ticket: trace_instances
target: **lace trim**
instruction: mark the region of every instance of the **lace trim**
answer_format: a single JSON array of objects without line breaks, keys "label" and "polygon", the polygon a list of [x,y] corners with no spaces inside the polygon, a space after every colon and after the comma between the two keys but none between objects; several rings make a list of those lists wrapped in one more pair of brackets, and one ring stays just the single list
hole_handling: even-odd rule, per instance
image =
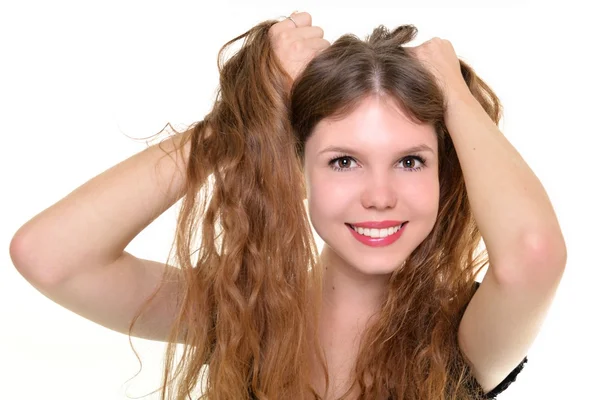
[{"label": "lace trim", "polygon": [[526,356],[521,362],[502,382],[489,392],[485,396],[486,399],[495,399],[497,395],[504,391],[516,380],[517,376],[522,370],[524,366],[528,361]]}]

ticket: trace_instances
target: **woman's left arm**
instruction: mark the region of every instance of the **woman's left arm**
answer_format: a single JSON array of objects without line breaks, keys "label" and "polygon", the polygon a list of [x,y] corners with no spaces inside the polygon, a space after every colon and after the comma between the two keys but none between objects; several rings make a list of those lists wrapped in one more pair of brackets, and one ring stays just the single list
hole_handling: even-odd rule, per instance
[{"label": "woman's left arm", "polygon": [[443,89],[447,103],[445,122],[455,147],[464,176],[469,200],[477,224],[483,237],[490,259],[490,266],[498,278],[509,279],[532,274],[561,274],[566,262],[566,245],[556,216],[550,201],[541,183],[517,151],[505,137],[471,93],[461,73],[459,61],[450,42],[439,38],[435,38],[417,47],[409,48],[435,76]]},{"label": "woman's left arm", "polygon": [[552,205],[541,183],[513,146],[507,140],[474,97],[463,89],[448,92],[448,107],[445,121],[455,147],[464,176],[470,203],[489,255],[489,268],[479,288],[469,303],[459,326],[458,336],[461,351],[470,364],[476,378],[486,393],[495,388],[518,366],[537,337],[552,303],[566,264],[566,246]]},{"label": "woman's left arm", "polygon": [[445,122],[456,150],[465,180],[469,201],[489,254],[490,264],[500,279],[512,279],[524,274],[561,274],[566,264],[566,245],[555,212],[544,188],[532,170],[502,133],[464,84],[448,87],[447,94],[447,108]]},{"label": "woman's left arm", "polygon": [[539,180],[471,93],[461,74],[459,62],[450,41],[435,38],[411,50],[436,77],[444,90],[447,102],[445,122],[456,150],[464,177],[469,201],[489,255],[489,268],[480,285],[467,306],[459,326],[458,335],[459,348],[478,382],[486,393],[498,385],[523,361],[536,338],[551,305],[566,265],[566,246],[554,210],[544,189]]}]

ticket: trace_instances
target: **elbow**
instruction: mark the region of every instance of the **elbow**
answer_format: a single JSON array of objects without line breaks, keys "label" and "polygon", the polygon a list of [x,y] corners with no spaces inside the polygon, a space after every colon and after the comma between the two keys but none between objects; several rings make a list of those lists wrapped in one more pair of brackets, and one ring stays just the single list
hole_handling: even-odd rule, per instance
[{"label": "elbow", "polygon": [[547,235],[531,234],[524,239],[525,261],[526,266],[523,270],[527,279],[559,281],[562,277],[567,263],[567,250],[565,242],[562,235],[551,236]]},{"label": "elbow", "polygon": [[36,249],[35,240],[33,240],[27,235],[19,231],[13,237],[9,246],[9,252],[11,260],[16,270],[30,283],[36,287],[47,286],[55,284],[58,280],[59,276],[53,268],[40,259],[39,253]]},{"label": "elbow", "polygon": [[549,268],[564,269],[567,261],[567,248],[562,234],[553,236],[537,235],[530,235],[525,238],[525,245],[529,258],[533,264],[540,265],[548,265]]},{"label": "elbow", "polygon": [[501,259],[489,259],[498,282],[509,285],[528,285],[539,286],[556,285],[561,279],[566,266],[567,255],[566,246],[562,238],[551,237],[531,234],[527,236],[522,236],[512,249],[503,252]]}]

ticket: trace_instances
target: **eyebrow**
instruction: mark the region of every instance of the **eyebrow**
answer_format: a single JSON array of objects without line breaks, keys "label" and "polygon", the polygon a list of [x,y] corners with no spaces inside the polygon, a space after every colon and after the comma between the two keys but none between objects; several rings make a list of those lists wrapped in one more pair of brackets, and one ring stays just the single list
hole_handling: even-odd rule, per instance
[{"label": "eyebrow", "polygon": [[[318,153],[319,155],[324,153],[331,152],[337,152],[355,154],[360,154],[360,151],[352,150],[354,149],[338,146],[328,146]],[[400,153],[400,155],[405,155],[411,153],[417,152],[428,151],[434,154],[434,152],[430,147],[425,144],[421,144],[404,149]]]}]

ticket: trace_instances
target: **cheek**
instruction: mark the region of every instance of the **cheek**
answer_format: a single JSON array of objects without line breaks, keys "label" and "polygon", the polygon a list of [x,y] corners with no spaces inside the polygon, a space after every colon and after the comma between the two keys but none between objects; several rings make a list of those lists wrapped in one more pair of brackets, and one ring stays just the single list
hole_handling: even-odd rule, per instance
[{"label": "cheek", "polygon": [[330,179],[322,182],[314,181],[310,191],[309,202],[315,211],[321,214],[321,218],[334,218],[346,212],[349,206],[356,202],[356,191],[353,187],[357,185],[348,184],[348,182],[337,182]]},{"label": "cheek", "polygon": [[402,197],[408,200],[420,209],[429,210],[433,207],[437,207],[439,200],[439,182],[436,176],[425,176],[423,175],[410,180],[406,179],[399,182],[398,184],[401,188],[400,192]]},{"label": "cheek", "polygon": [[333,185],[331,181],[326,184],[318,185],[313,179],[313,184],[310,188],[309,195],[307,200],[309,216],[312,226],[321,238],[328,238],[341,226],[339,221],[344,221],[349,215],[348,210],[352,208],[352,204],[356,202],[348,192],[347,188],[344,188],[340,185]]},{"label": "cheek", "polygon": [[[349,180],[341,179],[337,181],[320,176],[312,175],[307,186],[307,200],[309,211],[315,227],[322,221],[339,220],[344,217],[348,217],[349,210],[355,210],[357,201],[360,204],[362,186],[358,180]],[[409,179],[405,176],[396,183],[401,189],[395,192],[399,203],[403,205],[413,218],[425,219],[436,218],[439,205],[439,183],[437,177],[420,175],[417,179]]]},{"label": "cheek", "polygon": [[422,201],[414,202],[414,207],[417,207],[418,212],[424,220],[429,220],[432,225],[434,224],[437,217],[439,206],[439,187],[436,182],[435,184],[430,182],[430,183],[422,187],[419,193],[419,197]]}]

